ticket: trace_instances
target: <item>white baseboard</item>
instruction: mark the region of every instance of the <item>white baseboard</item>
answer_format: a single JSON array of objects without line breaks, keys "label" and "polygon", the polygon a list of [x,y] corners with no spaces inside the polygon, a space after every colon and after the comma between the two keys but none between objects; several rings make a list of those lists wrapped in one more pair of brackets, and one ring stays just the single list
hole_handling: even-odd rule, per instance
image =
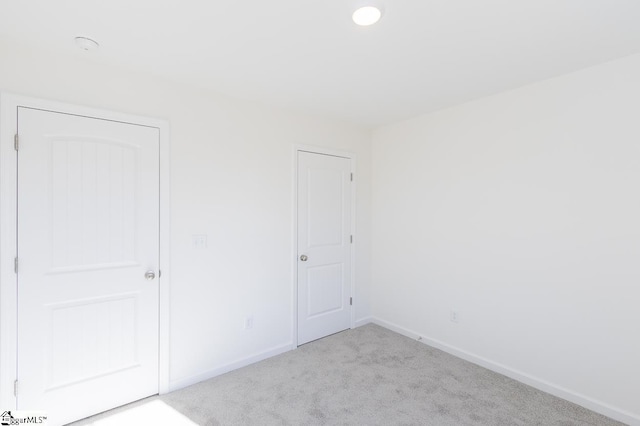
[{"label": "white baseboard", "polygon": [[372,316],[368,316],[363,318],[362,318],[355,321],[355,325],[354,328],[357,328],[363,326],[372,322],[373,321],[373,317]]},{"label": "white baseboard", "polygon": [[290,342],[244,358],[243,358],[202,373],[177,380],[171,381],[169,385],[169,392],[177,390],[212,378],[226,373],[255,363],[266,359],[292,350],[292,343]]},{"label": "white baseboard", "polygon": [[481,366],[543,391],[624,423],[635,426],[640,426],[640,415],[628,412],[595,399],[591,398],[536,377],[455,347],[441,341],[427,337],[422,334],[397,325],[378,318],[372,317],[370,322],[413,339],[417,340],[429,346],[436,348],[460,358]]}]

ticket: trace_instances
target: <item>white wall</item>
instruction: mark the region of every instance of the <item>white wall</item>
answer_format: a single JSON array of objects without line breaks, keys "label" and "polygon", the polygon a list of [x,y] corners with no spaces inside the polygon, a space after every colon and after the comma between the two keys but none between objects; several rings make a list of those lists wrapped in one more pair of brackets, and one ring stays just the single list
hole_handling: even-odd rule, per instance
[{"label": "white wall", "polygon": [[[640,421],[640,54],[375,130],[373,138],[373,274],[372,303],[374,317],[381,323],[405,332],[473,359],[627,421]],[[459,323],[449,321],[452,308],[459,312]]]},{"label": "white wall", "polygon": [[[293,235],[293,145],[298,144],[327,147],[356,153],[358,170],[356,284],[355,306],[357,319],[369,317],[370,245],[370,131],[330,120],[299,115],[234,100],[184,87],[146,76],[100,66],[81,58],[60,56],[0,40],[0,90],[89,106],[167,119],[171,125],[172,261],[171,316],[171,382],[174,387],[183,386],[221,372],[246,358],[271,354],[291,348],[293,309],[292,247]],[[208,250],[192,250],[191,236],[195,234],[208,234]],[[254,315],[254,328],[248,331],[243,328],[245,315]]]}]

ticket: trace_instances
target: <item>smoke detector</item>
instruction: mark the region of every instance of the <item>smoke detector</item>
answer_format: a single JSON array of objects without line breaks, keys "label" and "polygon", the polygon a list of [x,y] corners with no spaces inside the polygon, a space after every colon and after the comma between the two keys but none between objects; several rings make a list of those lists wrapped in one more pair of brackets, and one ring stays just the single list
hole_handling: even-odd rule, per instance
[{"label": "smoke detector", "polygon": [[79,37],[75,37],[75,42],[78,47],[86,51],[91,51],[96,50],[99,46],[98,42],[90,38],[78,36]]}]

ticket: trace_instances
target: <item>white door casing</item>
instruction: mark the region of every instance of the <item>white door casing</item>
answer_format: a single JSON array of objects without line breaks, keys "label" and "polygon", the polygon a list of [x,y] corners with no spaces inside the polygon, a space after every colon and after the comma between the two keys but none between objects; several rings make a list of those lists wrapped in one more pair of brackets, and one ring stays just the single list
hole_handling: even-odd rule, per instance
[{"label": "white door casing", "polygon": [[352,204],[351,159],[345,157],[302,151],[297,151],[297,341],[298,345],[350,328],[352,324],[351,288],[352,266],[351,246]]},{"label": "white door casing", "polygon": [[[167,121],[103,110],[0,92],[0,233],[2,237],[0,244],[0,348],[0,406],[4,409],[28,408],[22,404],[29,401],[28,383],[17,381],[17,398],[14,392],[19,369],[18,362],[18,275],[14,271],[14,259],[17,254],[17,210],[18,156],[14,148],[14,135],[18,133],[18,112],[26,109],[64,113],[68,116],[86,117],[99,117],[103,123],[119,124],[139,128],[152,128],[155,133],[155,178],[154,193],[156,209],[155,219],[156,237],[155,261],[156,265],[155,292],[155,340],[156,364],[153,374],[155,382],[152,393],[165,393],[170,390],[169,373],[169,299],[168,295],[170,276],[169,226],[170,222],[169,175],[169,129]],[[85,353],[98,345],[87,331],[105,331],[104,322],[91,323],[91,319],[100,318],[97,314],[109,311],[118,315],[107,316],[111,324],[118,323],[124,325],[127,317],[131,318],[131,309],[140,310],[139,306],[133,307],[132,297],[136,298],[136,288],[125,291],[116,291],[113,297],[103,295],[78,297],[65,303],[48,303],[49,314],[55,308],[56,321],[68,321],[75,322],[79,314],[86,320],[81,328],[74,323],[75,328],[60,327],[70,333],[82,329],[83,335],[78,339],[74,336],[69,340],[82,341]],[[91,274],[106,271],[107,277],[115,277],[118,269],[135,268],[124,261],[118,266],[113,252],[109,254],[108,265],[101,264],[100,259],[105,259],[105,254],[92,251],[90,240],[96,237],[94,224],[86,220],[78,226],[88,231],[83,242],[89,248],[82,253],[83,258],[78,262],[77,244],[73,244],[72,251],[56,254],[55,260],[57,269],[54,274],[47,274],[58,279],[64,275],[85,275],[87,284],[78,286],[90,288],[94,278]],[[80,375],[97,376],[119,368],[126,371],[127,351],[116,351],[114,347],[109,355],[113,360],[111,369],[106,366],[104,353],[82,366],[73,365],[71,369],[58,371],[53,379],[43,372],[43,383],[48,380],[47,386],[60,390],[73,381],[78,381]],[[95,148],[97,154],[104,154],[106,146],[117,147],[118,143],[113,144],[115,138],[103,134],[85,139],[82,155],[91,157],[90,152]],[[30,343],[21,338],[21,346],[28,350],[30,344],[38,347],[40,353],[57,351],[58,356],[66,350],[61,339],[56,339],[57,348],[48,347],[34,334]],[[70,188],[71,192],[83,191],[88,194],[87,208],[95,200],[100,207],[105,205],[104,197],[97,197],[91,186],[93,181],[100,185],[100,179],[85,181],[81,187]],[[35,237],[44,248],[51,239],[52,233],[34,231]],[[22,256],[19,260],[20,280],[24,278],[21,273],[29,274],[30,261]],[[66,406],[82,405],[91,397],[88,393],[79,400],[68,400]],[[78,154],[78,140],[73,141],[69,138],[70,157],[76,158],[72,151]],[[20,135],[21,153],[26,153],[27,135]],[[49,191],[54,185],[51,179],[38,190]],[[99,399],[105,395],[105,388],[101,387],[92,397]],[[71,353],[68,365],[77,362],[80,355]],[[128,338],[121,336],[121,347],[126,347]],[[51,328],[40,327],[39,333],[51,332]],[[68,234],[77,239],[77,227]],[[77,137],[92,136],[91,134],[78,132]],[[127,394],[129,383],[119,389]],[[62,136],[51,131],[46,137]],[[24,184],[33,186],[33,182],[25,179]],[[101,175],[107,169],[102,161]],[[49,424],[58,424],[57,420],[51,418]],[[53,209],[55,203],[49,203],[49,212]],[[151,263],[147,258],[137,263]],[[21,309],[21,317],[26,314],[27,309]],[[19,328],[28,330],[29,323]],[[48,266],[54,270],[53,259]],[[157,240],[158,230],[160,234],[159,248]],[[73,259],[76,263],[74,272],[72,267]],[[55,217],[49,216],[49,222],[53,221]],[[158,224],[158,208],[161,213]],[[162,267],[162,279],[158,278]],[[86,302],[94,302],[82,308]],[[53,143],[62,143],[59,138]],[[24,218],[19,224],[25,225]],[[135,360],[141,359],[137,353]],[[141,364],[135,361],[128,364]],[[148,175],[142,179],[150,180]],[[62,373],[66,374],[66,381]]]},{"label": "white door casing", "polygon": [[18,108],[18,132],[20,139],[18,162],[18,378],[20,391],[17,397],[17,410],[39,410],[47,413],[50,422],[61,424],[78,419],[158,393],[158,279],[145,280],[145,272],[159,273],[159,132],[155,128],[25,108]]}]

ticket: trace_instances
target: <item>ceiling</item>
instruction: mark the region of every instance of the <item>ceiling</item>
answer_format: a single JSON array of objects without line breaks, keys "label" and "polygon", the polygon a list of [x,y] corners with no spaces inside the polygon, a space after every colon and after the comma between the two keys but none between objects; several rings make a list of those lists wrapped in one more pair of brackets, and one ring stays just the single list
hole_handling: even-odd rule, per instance
[{"label": "ceiling", "polygon": [[[377,0],[384,8],[383,20],[371,27],[357,27],[351,20],[351,13],[362,0],[117,0],[1,0],[0,5],[0,37],[62,53],[83,56],[90,60],[151,74],[220,93],[265,104],[335,118],[373,127],[383,125],[628,55],[640,52],[640,0]],[[84,52],[74,47],[73,38],[81,34],[95,39],[102,45],[96,52]]]}]

